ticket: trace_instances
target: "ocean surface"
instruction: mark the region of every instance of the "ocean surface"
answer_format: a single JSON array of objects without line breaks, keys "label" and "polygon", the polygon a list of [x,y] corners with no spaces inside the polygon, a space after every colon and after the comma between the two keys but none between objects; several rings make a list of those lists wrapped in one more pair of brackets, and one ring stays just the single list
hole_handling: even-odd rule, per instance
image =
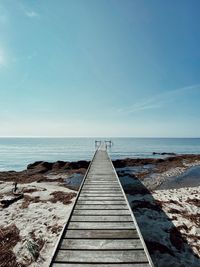
[{"label": "ocean surface", "polygon": [[110,140],[113,142],[113,146],[109,151],[112,159],[131,157],[133,158],[138,157],[160,157],[157,155],[153,156],[152,152],[161,152],[190,153],[200,154],[200,138],[0,138],[0,171],[11,170],[15,170],[17,171],[25,169],[28,164],[41,160],[44,161],[51,161],[51,162],[59,160],[67,161],[90,160],[95,150],[95,140]]}]

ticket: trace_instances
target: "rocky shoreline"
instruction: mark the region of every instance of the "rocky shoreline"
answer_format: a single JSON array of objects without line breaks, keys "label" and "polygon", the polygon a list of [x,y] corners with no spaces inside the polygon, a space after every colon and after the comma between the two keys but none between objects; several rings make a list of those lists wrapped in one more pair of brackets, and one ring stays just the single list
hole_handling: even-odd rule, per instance
[{"label": "rocky shoreline", "polygon": [[[0,229],[0,267],[6,267],[10,266],[15,267],[34,267],[38,266],[43,267],[48,266],[48,259],[53,250],[54,245],[65,222],[70,213],[78,189],[89,165],[89,161],[68,162],[60,161],[52,163],[41,161],[28,165],[26,170],[19,172],[12,171],[4,172],[0,172],[0,201],[7,199],[12,198],[13,184],[17,182],[17,187],[19,191],[23,192],[23,198],[6,208],[0,207],[1,216]],[[172,190],[158,190],[160,185],[164,184],[173,177],[179,175],[194,166],[200,165],[200,155],[170,155],[169,157],[159,158],[133,159],[128,158],[119,160],[112,161],[115,167],[141,230],[146,243],[156,266],[162,267],[166,266],[166,261],[171,264],[167,266],[181,266],[187,266],[193,261],[193,267],[199,266],[199,261],[197,257],[200,256],[200,234],[198,217],[200,213],[199,196],[199,187],[188,187]],[[9,265],[6,261],[8,254],[11,259]],[[175,260],[179,259],[182,253],[181,262]],[[182,246],[177,245],[180,242]]]},{"label": "rocky shoreline", "polygon": [[[129,168],[139,167],[143,166],[144,168],[140,171],[136,172],[136,177],[143,182],[145,186],[149,189],[155,189],[169,177],[176,176],[186,171],[189,167],[200,165],[200,155],[192,154],[178,155],[173,153],[169,153],[169,155],[174,154],[174,156],[167,157],[163,158],[127,158],[113,161],[113,164],[116,169],[119,170],[119,176],[123,170],[124,171],[128,170],[131,175],[131,171]],[[57,181],[63,182],[65,178],[62,177],[62,174],[69,176],[73,176],[74,173],[84,175],[88,167],[90,162],[88,161],[66,162],[62,161],[52,162],[39,161],[28,165],[27,169],[19,172],[13,171],[6,171],[0,172],[0,181],[11,181],[21,183],[38,182],[47,181],[49,182],[54,180],[53,178],[49,179],[49,177],[53,175]],[[145,166],[150,166],[150,168],[145,168]]]},{"label": "rocky shoreline", "polygon": [[[118,172],[119,176],[120,176],[127,172],[129,176],[133,174],[136,178],[140,180],[146,186],[148,190],[154,190],[158,189],[160,185],[164,183],[168,178],[177,176],[183,173],[188,169],[192,167],[200,165],[200,155],[190,154],[183,155],[177,155],[164,158],[158,158],[132,159],[126,158],[128,159],[118,160],[114,161],[113,163]],[[134,172],[134,168],[139,166],[144,166],[138,171]]]}]

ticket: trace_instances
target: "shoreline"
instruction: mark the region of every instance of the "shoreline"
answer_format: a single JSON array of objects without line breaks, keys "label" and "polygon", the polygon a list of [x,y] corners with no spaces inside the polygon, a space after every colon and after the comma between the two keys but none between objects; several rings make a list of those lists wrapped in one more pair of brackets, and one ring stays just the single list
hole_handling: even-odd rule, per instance
[{"label": "shoreline", "polygon": [[[4,172],[0,172],[0,201],[7,199],[12,198],[13,182],[18,181],[18,190],[24,192],[24,198],[15,202],[7,208],[0,207],[1,214],[2,214],[0,226],[1,236],[1,240],[11,255],[13,267],[34,267],[39,266],[44,267],[48,266],[48,257],[53,249],[60,232],[69,216],[77,191],[89,164],[89,161],[68,162],[58,161],[54,163],[42,162],[43,161],[29,164],[26,170],[19,172],[12,171]],[[187,187],[171,190],[173,189],[158,190],[158,184],[163,183],[175,175],[180,175],[193,166],[200,166],[200,155],[177,155],[172,157],[153,159],[149,158],[145,159],[125,159],[112,161],[115,167],[137,220],[140,226],[142,233],[152,257],[156,263],[159,257],[159,266],[164,266],[162,262],[167,259],[171,260],[169,251],[172,251],[178,256],[177,252],[170,250],[171,242],[165,243],[164,236],[167,235],[161,226],[160,231],[163,236],[161,242],[148,229],[153,229],[152,224],[145,227],[141,223],[141,218],[147,220],[154,225],[155,221],[160,222],[156,214],[154,219],[155,208],[151,201],[156,201],[157,207],[165,213],[167,223],[169,217],[172,223],[186,239],[189,244],[195,244],[192,250],[200,256],[200,231],[198,223],[193,215],[193,221],[188,222],[188,230],[180,223],[184,221],[183,214],[188,218],[188,214],[200,214],[199,199],[196,195],[192,193],[200,187]],[[175,209],[180,210],[181,205],[185,207],[185,211],[179,214],[178,212],[174,215],[173,211],[175,207],[173,201],[178,205]],[[11,243],[4,241],[9,234],[13,235],[13,231],[15,234]],[[181,195],[189,196],[191,192],[190,200],[188,203]],[[0,253],[5,256],[5,252],[0,245]],[[162,257],[158,256],[160,252],[160,247],[162,247]],[[156,250],[151,248],[155,247],[155,241],[157,245]],[[0,264],[3,260],[2,256],[0,256]],[[140,209],[139,216],[136,210]],[[196,239],[192,238],[195,232]],[[162,224],[164,228],[167,225]],[[171,231],[172,227],[167,231]]]},{"label": "shoreline", "polygon": [[[156,180],[162,180],[163,177],[169,178],[170,177],[177,176],[181,174],[191,167],[200,165],[200,154],[181,154],[167,153],[155,153],[161,155],[169,155],[168,157],[152,158],[128,158],[112,160],[113,164],[116,169],[128,168],[132,167],[153,165],[152,168],[146,168],[142,171],[137,173],[136,175],[138,179],[147,182],[149,176],[154,173]],[[45,180],[46,175],[54,174],[52,175],[64,173],[67,174],[79,173],[84,174],[89,166],[90,161],[81,160],[79,161],[58,161],[54,162],[38,161],[29,164],[25,170],[19,171],[10,170],[6,171],[0,171],[0,181],[16,181],[16,178],[19,183],[35,181]],[[149,179],[155,179],[151,176]]]}]

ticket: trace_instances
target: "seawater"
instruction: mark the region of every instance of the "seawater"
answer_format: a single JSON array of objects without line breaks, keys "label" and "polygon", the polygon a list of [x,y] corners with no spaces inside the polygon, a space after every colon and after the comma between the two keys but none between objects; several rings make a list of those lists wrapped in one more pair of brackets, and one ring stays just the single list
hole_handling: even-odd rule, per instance
[{"label": "seawater", "polygon": [[200,138],[108,138],[110,137],[100,138],[95,138],[0,138],[0,171],[15,170],[17,171],[25,169],[27,165],[36,161],[49,161],[51,162],[59,160],[67,161],[90,160],[94,154],[95,148],[95,140],[110,140],[113,142],[113,146],[109,151],[112,159],[119,159],[129,157],[134,158],[139,157],[143,158],[150,157],[158,157],[158,155],[154,156],[151,154],[154,152],[161,152],[190,153],[200,154]]}]

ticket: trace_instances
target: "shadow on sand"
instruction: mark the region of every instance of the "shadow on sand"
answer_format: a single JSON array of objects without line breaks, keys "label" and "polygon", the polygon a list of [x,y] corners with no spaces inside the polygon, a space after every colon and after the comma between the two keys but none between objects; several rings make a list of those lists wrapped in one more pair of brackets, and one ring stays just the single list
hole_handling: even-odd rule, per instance
[{"label": "shadow on sand", "polygon": [[190,246],[175,226],[167,215],[162,209],[158,202],[155,200],[150,192],[135,176],[123,175],[122,173],[118,172],[119,177],[130,204],[139,226],[142,234],[147,246],[153,262],[154,262],[155,267],[200,267],[200,259],[193,251]]}]

